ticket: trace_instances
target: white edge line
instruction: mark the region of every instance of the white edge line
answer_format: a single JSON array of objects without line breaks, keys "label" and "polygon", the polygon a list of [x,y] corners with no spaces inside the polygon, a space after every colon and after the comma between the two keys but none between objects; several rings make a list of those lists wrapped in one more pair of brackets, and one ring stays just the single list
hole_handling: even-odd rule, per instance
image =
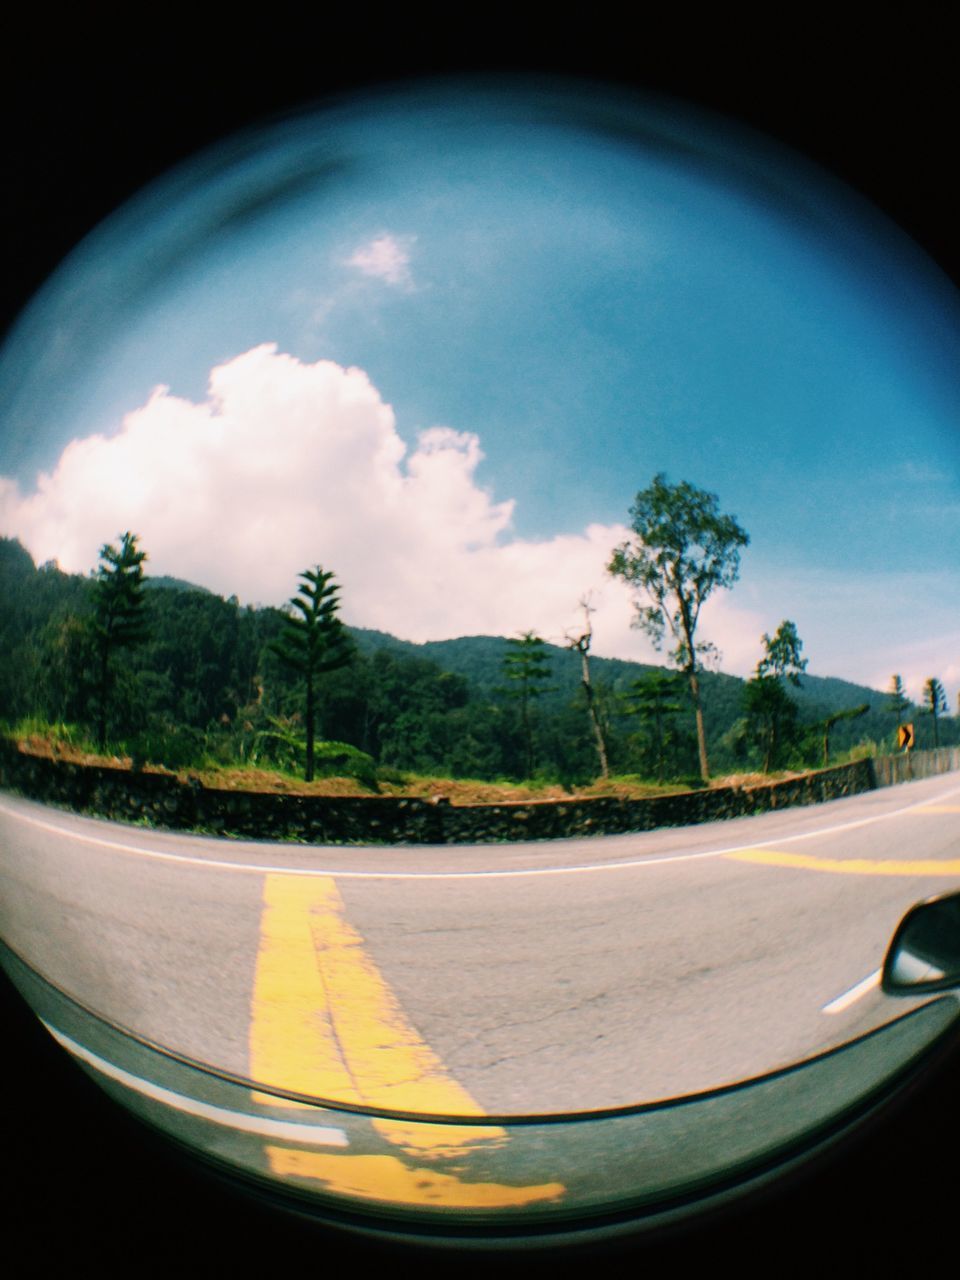
[{"label": "white edge line", "polygon": [[[365,880],[433,880],[528,877],[547,875],[559,875],[628,869],[720,857],[748,850],[766,848],[837,833],[892,819],[960,793],[960,786],[938,795],[935,802],[928,798],[894,811],[803,833],[696,853],[656,855],[640,859],[569,866],[502,870],[430,872],[362,871],[240,863],[165,852],[82,834],[29,816],[0,803],[0,812],[34,827],[84,843],[123,853],[128,853],[167,862],[256,874],[283,874]],[[617,839],[624,835],[645,833],[617,833]]]},{"label": "white edge line", "polygon": [[238,1131],[305,1144],[344,1147],[349,1145],[346,1133],[341,1129],[257,1117],[208,1104],[184,1096],[140,1078],[99,1057],[41,1019],[44,1026],[57,1042],[74,1056],[94,1067],[99,1072],[145,1096],[183,1112]]},{"label": "white edge line", "polygon": [[878,969],[859,982],[854,986],[831,1001],[822,1008],[822,1012],[826,1014],[837,1014],[843,1012],[853,1004],[879,985],[882,970]]}]

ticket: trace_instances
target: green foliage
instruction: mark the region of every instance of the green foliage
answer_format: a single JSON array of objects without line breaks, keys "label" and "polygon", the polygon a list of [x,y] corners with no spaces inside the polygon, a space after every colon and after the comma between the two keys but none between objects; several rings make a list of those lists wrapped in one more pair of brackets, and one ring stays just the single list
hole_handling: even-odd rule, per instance
[{"label": "green foliage", "polygon": [[[163,588],[144,578],[146,638],[114,655],[108,733],[112,751],[147,762],[189,769],[211,761],[226,766],[266,766],[302,777],[305,759],[304,676],[279,658],[276,649],[288,625],[286,615],[276,608],[252,608],[171,580]],[[372,760],[383,779],[411,774],[490,780],[516,778],[526,772],[526,745],[518,698],[505,698],[504,659],[516,646],[502,637],[467,637],[418,645],[379,633],[350,629],[357,653],[349,665],[319,674],[316,681],[316,740],[347,744]],[[56,725],[60,743],[95,752],[98,656],[93,627],[93,581],[46,565],[38,570],[18,542],[0,537],[0,716],[19,727],[29,715],[36,727]],[[666,718],[661,765],[654,732],[631,702],[632,682],[647,675],[669,676],[662,668],[591,656],[591,674],[612,773],[676,777],[696,770],[696,728],[692,702],[678,693]],[[598,756],[590,725],[583,713],[580,654],[543,643],[551,671],[531,706],[535,753],[533,778],[571,788],[595,781]],[[779,756],[787,766],[821,763],[823,722],[860,704],[870,709],[856,719],[838,719],[831,729],[830,750],[836,760],[864,741],[889,743],[891,718],[886,695],[842,680],[805,676],[800,687],[788,686],[802,736]],[[705,734],[719,771],[757,767],[761,751],[743,713],[744,681],[718,672],[699,671]],[[960,742],[960,718],[937,714],[940,743]]]},{"label": "green foliage", "polygon": [[86,726],[82,724],[59,721],[48,721],[43,716],[33,715],[20,718],[6,729],[10,736],[18,740],[26,740],[36,738],[49,743],[54,750],[64,747],[69,747],[76,751],[91,754],[95,753],[96,745]]},{"label": "green foliage", "polygon": [[506,641],[508,647],[503,659],[503,673],[513,687],[507,690],[508,696],[517,700],[519,704],[524,746],[524,778],[531,779],[534,773],[534,749],[531,704],[543,694],[545,681],[550,678],[550,662],[543,639],[530,630]]},{"label": "green foliage", "polygon": [[[272,716],[269,721],[270,727],[257,732],[249,758],[249,764],[274,763],[281,771],[293,774],[301,771],[307,752],[307,740],[300,732],[296,720]],[[330,777],[353,777],[373,791],[379,790],[376,762],[366,753],[347,743],[335,741],[318,741],[313,744],[314,768],[315,775]]]},{"label": "green foliage", "polygon": [[888,690],[889,698],[887,705],[888,709],[896,715],[897,729],[901,725],[903,713],[908,710],[911,704],[906,694],[903,682],[899,673],[891,676],[891,682]]},{"label": "green foliage", "polygon": [[869,704],[864,703],[857,707],[837,711],[816,724],[804,726],[808,742],[812,747],[814,739],[818,737],[822,748],[821,764],[824,768],[828,767],[830,755],[830,738],[835,726],[843,722],[859,719],[869,712]]},{"label": "green foliage", "polygon": [[800,657],[802,645],[793,622],[784,619],[773,637],[762,635],[764,653],[757,665],[754,676],[744,687],[743,700],[747,736],[752,739],[759,751],[764,772],[784,767],[791,758],[801,752],[801,735],[798,706],[783,687],[785,679],[798,688],[808,661]]},{"label": "green foliage", "polygon": [[786,679],[792,684],[798,687],[801,683],[800,678],[807,666],[807,660],[800,657],[802,645],[793,621],[783,620],[773,638],[764,633],[762,640],[765,652],[756,669],[757,677],[772,677],[779,680]]},{"label": "green foliage", "polygon": [[143,589],[143,563],[148,556],[137,548],[138,537],[128,531],[121,535],[120,545],[104,544],[100,552],[100,563],[94,577],[92,631],[97,653],[96,677],[97,725],[97,741],[101,749],[105,747],[110,699],[114,677],[110,660],[117,650],[127,649],[143,642],[147,635]]},{"label": "green foliage", "polygon": [[345,629],[337,616],[339,587],[335,585],[333,572],[325,572],[318,565],[298,575],[302,579],[297,595],[290,600],[281,637],[273,643],[272,649],[283,663],[301,675],[304,681],[306,748],[305,777],[308,782],[313,779],[315,767],[315,702],[317,677],[347,665],[353,659],[353,646]]},{"label": "green foliage", "polygon": [[938,678],[930,677],[925,681],[923,696],[923,710],[932,716],[935,748],[940,747],[938,716],[947,712],[947,703],[943,686]]},{"label": "green foliage", "polygon": [[740,550],[749,544],[749,536],[732,516],[720,514],[718,497],[686,482],[671,486],[663,473],[657,474],[648,488],[638,493],[630,512],[634,539],[616,548],[606,569],[640,592],[635,623],[661,648],[667,629],[675,642],[669,656],[678,667],[687,672],[696,715],[701,772],[704,779],[710,775],[699,685],[696,674],[702,658],[713,647],[697,642],[696,635],[701,607],[715,589],[732,587],[739,575]]},{"label": "green foliage", "polygon": [[670,658],[683,670],[692,670],[705,646],[696,644],[695,635],[702,604],[716,588],[730,588],[739,576],[739,551],[749,544],[749,537],[733,517],[719,513],[718,497],[686,482],[671,486],[663,473],[657,474],[648,488],[638,493],[630,512],[635,539],[615,549],[607,571],[643,592],[648,604],[637,603],[637,624],[660,648],[667,628],[676,642]]},{"label": "green foliage", "polygon": [[204,733],[192,727],[155,721],[148,727],[127,739],[124,744],[134,769],[140,769],[147,763],[175,770],[203,766],[206,756],[206,742]]},{"label": "green foliage", "polygon": [[622,698],[624,709],[629,716],[639,718],[641,729],[631,737],[630,746],[645,776],[654,776],[662,783],[667,773],[678,770],[680,757],[686,754],[690,738],[676,723],[684,708],[678,700],[682,691],[682,678],[679,674],[658,670],[652,670],[633,680]]},{"label": "green foliage", "polygon": [[783,767],[790,752],[797,742],[798,730],[798,710],[796,704],[788,695],[777,677],[756,675],[744,687],[743,704],[748,733],[759,749],[764,772]]}]

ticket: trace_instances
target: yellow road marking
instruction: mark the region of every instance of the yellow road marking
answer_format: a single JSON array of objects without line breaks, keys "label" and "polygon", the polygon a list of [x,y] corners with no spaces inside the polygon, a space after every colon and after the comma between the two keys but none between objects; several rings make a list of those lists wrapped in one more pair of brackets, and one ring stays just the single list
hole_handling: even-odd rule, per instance
[{"label": "yellow road marking", "polygon": [[[338,1050],[321,975],[317,966],[303,881],[270,875],[265,878],[260,938],[253,991],[249,1043],[250,1073],[257,1081],[290,1091],[355,1104],[362,1102]],[[255,1097],[272,1105],[301,1106],[266,1094]]]},{"label": "yellow road marking", "polygon": [[487,1208],[525,1205],[534,1201],[559,1198],[565,1191],[564,1185],[558,1182],[520,1187],[490,1182],[466,1183],[454,1176],[429,1169],[409,1166],[393,1155],[337,1155],[280,1148],[269,1148],[272,1170],[280,1176],[307,1178],[323,1181],[329,1190],[349,1196],[401,1204],[428,1205],[462,1208]]},{"label": "yellow road marking", "polygon": [[949,813],[960,813],[960,805],[938,804],[928,804],[917,807],[915,811],[920,814],[932,813],[936,814]]},{"label": "yellow road marking", "polygon": [[[257,1082],[327,1100],[424,1113],[482,1117],[484,1110],[453,1077],[407,1019],[396,998],[365,949],[364,940],[346,920],[343,900],[332,877],[267,875],[264,884],[264,902],[250,1025],[250,1072]],[[507,1138],[502,1127],[379,1120],[373,1124],[388,1140],[412,1152],[433,1158],[452,1155],[477,1145],[499,1144]],[[257,1100],[283,1106],[282,1100],[258,1093]]]},{"label": "yellow road marking", "polygon": [[960,859],[943,860],[929,859],[880,860],[855,858],[847,859],[822,858],[813,856],[765,849],[744,849],[725,855],[736,860],[761,864],[844,874],[907,876],[931,876],[950,877],[960,875]]}]

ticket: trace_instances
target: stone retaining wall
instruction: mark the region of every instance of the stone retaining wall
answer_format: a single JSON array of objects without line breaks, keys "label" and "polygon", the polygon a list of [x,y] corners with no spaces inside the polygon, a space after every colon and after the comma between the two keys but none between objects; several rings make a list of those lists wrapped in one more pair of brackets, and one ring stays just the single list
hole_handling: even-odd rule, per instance
[{"label": "stone retaining wall", "polygon": [[909,763],[917,777],[960,767],[960,751],[952,749],[858,762],[810,773],[795,779],[754,786],[715,788],[647,799],[604,798],[514,802],[460,806],[443,801],[381,796],[339,798],[218,790],[164,775],[66,763],[26,754],[8,740],[0,740],[0,785],[33,798],[120,821],[141,822],[172,829],[191,829],[249,839],[290,839],[313,843],[464,844],[622,833],[726,819],[852,795],[900,780]]}]

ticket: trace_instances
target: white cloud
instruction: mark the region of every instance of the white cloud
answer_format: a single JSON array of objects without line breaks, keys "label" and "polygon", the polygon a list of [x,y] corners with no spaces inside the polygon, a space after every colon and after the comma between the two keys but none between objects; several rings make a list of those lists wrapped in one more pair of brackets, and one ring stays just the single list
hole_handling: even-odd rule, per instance
[{"label": "white cloud", "polygon": [[[128,414],[114,435],[73,440],[62,454],[53,472],[39,476],[34,493],[22,494],[13,481],[0,477],[0,532],[19,537],[38,563],[55,558],[66,571],[87,573],[96,563],[100,546],[128,528],[140,535],[152,574],[173,574],[244,601],[281,604],[297,587],[297,573],[316,563],[334,571],[346,621],[419,641],[474,634],[515,634],[530,628],[559,645],[583,623],[578,601],[588,591],[596,654],[663,662],[645,636],[631,627],[633,612],[629,591],[604,572],[612,548],[629,535],[624,525],[590,524],[584,531],[535,540],[511,536],[513,500],[499,501],[477,482],[476,470],[482,458],[479,438],[436,425],[421,433],[411,451],[396,431],[395,416],[363,371],[326,361],[309,364],[262,345],[212,370],[207,398],[200,404],[156,388],[146,403]],[[719,592],[703,610],[700,635],[722,650],[721,670],[749,675],[760,655],[760,634],[773,631],[783,616],[795,618],[808,648],[813,671],[887,684],[886,670],[902,670],[910,688],[935,670],[934,653],[903,654],[896,660],[874,651],[871,669],[854,668],[866,645],[850,643],[850,663],[825,621],[815,621],[814,596],[821,604],[817,618],[851,616],[849,587],[844,593],[847,609],[822,609],[832,595],[823,581],[792,580],[789,605],[747,580],[740,592]],[[955,704],[954,669],[940,671]]]},{"label": "white cloud", "polygon": [[386,232],[357,248],[347,260],[347,265],[354,266],[366,275],[381,279],[394,286],[408,286],[413,283],[409,267],[411,246],[416,238],[411,236],[399,238]]}]

